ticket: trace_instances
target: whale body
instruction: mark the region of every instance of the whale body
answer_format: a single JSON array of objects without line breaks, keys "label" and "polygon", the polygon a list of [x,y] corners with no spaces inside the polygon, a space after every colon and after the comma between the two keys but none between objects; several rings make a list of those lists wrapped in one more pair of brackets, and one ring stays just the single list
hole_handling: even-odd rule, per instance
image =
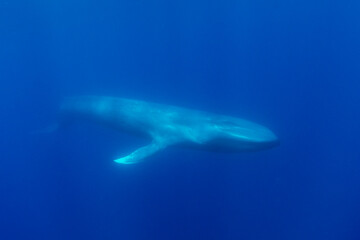
[{"label": "whale body", "polygon": [[140,148],[128,155],[114,160],[116,162],[122,164],[131,164],[139,162],[151,155],[169,146],[178,145],[215,151],[245,151],[266,149],[274,146],[278,144],[278,139],[273,132],[263,126],[243,119],[221,115],[213,114],[202,111],[194,110],[162,104],[136,100],[103,96],[80,96],[65,98],[61,106],[60,111],[63,122],[78,118],[82,119],[91,120],[114,128],[149,137],[151,141],[149,145]]}]

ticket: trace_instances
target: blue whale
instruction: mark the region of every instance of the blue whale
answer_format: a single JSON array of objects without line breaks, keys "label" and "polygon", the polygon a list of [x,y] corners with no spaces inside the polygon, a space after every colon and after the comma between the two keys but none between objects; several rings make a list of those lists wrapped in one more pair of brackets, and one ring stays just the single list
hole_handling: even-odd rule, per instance
[{"label": "blue whale", "polygon": [[269,148],[277,145],[279,141],[275,134],[267,128],[252,122],[238,118],[208,113],[203,111],[194,110],[161,104],[129,99],[99,96],[81,96],[65,98],[60,108],[62,122],[66,122],[77,118],[91,120],[113,128],[149,137],[152,142],[148,145],[140,148],[126,156],[113,160],[117,163],[124,164],[132,164],[137,163],[157,152],[164,149],[169,146],[178,145],[208,150],[221,151],[240,151],[259,150]]}]

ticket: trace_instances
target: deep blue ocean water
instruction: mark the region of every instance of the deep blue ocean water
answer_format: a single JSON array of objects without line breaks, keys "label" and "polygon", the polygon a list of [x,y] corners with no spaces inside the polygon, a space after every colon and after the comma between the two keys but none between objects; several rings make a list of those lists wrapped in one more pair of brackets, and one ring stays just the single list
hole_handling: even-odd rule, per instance
[{"label": "deep blue ocean water", "polygon": [[[0,0],[0,112],[1,145],[0,149],[0,239],[122,239],[126,240],[141,239],[252,239],[301,240],[323,239],[360,240],[360,14],[360,1],[290,1],[280,0],[208,1],[124,0],[52,1]],[[145,144],[147,140],[92,124],[76,124],[49,134],[30,134],[55,122],[62,97],[84,94],[107,95],[140,99],[198,109],[245,118],[266,125],[280,137],[281,145],[269,150],[249,153],[227,154],[176,148],[169,148],[139,164],[128,166],[117,165],[112,160]]]}]

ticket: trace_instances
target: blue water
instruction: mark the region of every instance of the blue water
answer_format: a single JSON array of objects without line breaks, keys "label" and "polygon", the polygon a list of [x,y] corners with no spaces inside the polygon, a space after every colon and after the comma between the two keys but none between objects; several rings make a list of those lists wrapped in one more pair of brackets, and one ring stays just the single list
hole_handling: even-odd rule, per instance
[{"label": "blue water", "polygon": [[[210,1],[124,0],[52,1],[0,0],[0,114],[0,239],[123,239],[127,240],[140,239],[253,239],[300,240],[325,239],[360,240],[360,70],[360,1],[280,0]],[[282,145],[266,151],[234,154],[214,153],[178,148],[170,148],[137,165],[125,166],[115,164],[112,160],[146,144],[146,140],[92,124],[77,124],[50,134],[30,134],[56,121],[58,105],[63,97],[84,94],[107,95],[140,99],[198,109],[245,118],[266,125],[279,136]]]}]

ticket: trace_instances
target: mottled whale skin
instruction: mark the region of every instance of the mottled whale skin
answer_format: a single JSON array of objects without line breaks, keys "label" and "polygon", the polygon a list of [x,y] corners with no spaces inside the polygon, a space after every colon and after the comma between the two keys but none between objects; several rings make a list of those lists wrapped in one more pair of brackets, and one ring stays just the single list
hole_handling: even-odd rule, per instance
[{"label": "mottled whale skin", "polygon": [[140,148],[128,155],[114,160],[116,162],[122,164],[131,164],[139,162],[151,155],[169,146],[176,145],[180,145],[216,151],[240,151],[259,150],[269,148],[278,144],[278,139],[272,131],[262,126],[243,119],[220,115],[213,114],[205,112],[167,105],[137,100],[102,96],[80,96],[66,98],[62,104],[60,110],[63,121],[67,121],[77,118],[95,121],[104,125],[120,130],[128,131],[150,137],[152,142],[148,145]]}]

